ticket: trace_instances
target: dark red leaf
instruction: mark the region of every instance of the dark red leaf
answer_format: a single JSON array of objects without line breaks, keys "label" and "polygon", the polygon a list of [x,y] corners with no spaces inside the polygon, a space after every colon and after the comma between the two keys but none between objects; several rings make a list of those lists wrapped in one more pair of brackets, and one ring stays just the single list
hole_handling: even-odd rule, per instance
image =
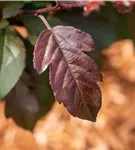
[{"label": "dark red leaf", "polygon": [[101,106],[101,94],[100,89],[97,82],[102,81],[102,76],[97,66],[93,60],[81,51],[90,51],[93,49],[94,43],[90,35],[77,29],[73,27],[67,26],[56,26],[50,30],[46,30],[42,31],[37,41],[34,52],[34,67],[40,75],[43,71],[47,68],[49,64],[51,64],[50,69],[50,83],[52,87],[55,97],[59,103],[63,103],[69,112],[74,116],[84,119],[88,120],[95,121],[98,112]]}]

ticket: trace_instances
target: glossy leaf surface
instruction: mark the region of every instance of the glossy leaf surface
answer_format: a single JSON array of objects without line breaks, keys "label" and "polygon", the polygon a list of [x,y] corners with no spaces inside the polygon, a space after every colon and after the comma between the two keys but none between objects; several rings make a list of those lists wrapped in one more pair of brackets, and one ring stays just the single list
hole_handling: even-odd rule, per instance
[{"label": "glossy leaf surface", "polygon": [[23,43],[12,28],[7,28],[5,31],[1,32],[0,33],[2,35],[0,39],[1,39],[0,42],[0,62],[0,99],[1,99],[11,90],[18,80],[22,73],[24,69],[25,65],[25,49]]},{"label": "glossy leaf surface", "polygon": [[55,97],[59,103],[63,103],[69,112],[74,116],[84,119],[94,121],[96,120],[97,113],[101,106],[101,94],[100,89],[97,82],[102,81],[102,76],[97,66],[93,60],[81,51],[89,51],[93,50],[94,42],[89,34],[70,26],[56,26],[51,30],[46,30],[42,31],[37,41],[34,52],[34,67],[39,74],[46,70],[46,69],[50,64],[50,83],[52,87]]},{"label": "glossy leaf surface", "polygon": [[16,16],[19,12],[22,7],[24,6],[24,2],[8,2],[4,8],[3,9],[3,18],[8,18]]}]

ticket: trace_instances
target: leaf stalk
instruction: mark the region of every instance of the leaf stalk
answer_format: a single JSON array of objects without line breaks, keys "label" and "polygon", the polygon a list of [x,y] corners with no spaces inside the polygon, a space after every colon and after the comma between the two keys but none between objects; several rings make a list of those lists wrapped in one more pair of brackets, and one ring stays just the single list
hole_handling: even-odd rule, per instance
[{"label": "leaf stalk", "polygon": [[47,28],[48,30],[52,30],[51,26],[49,24],[43,15],[35,15],[37,16],[41,19]]}]

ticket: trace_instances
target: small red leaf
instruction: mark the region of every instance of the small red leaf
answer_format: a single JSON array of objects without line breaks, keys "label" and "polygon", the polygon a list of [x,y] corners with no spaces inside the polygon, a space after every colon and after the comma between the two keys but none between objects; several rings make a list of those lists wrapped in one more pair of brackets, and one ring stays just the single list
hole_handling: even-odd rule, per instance
[{"label": "small red leaf", "polygon": [[74,116],[84,119],[88,120],[95,121],[98,112],[101,106],[101,94],[100,89],[97,82],[102,81],[102,76],[97,66],[93,60],[81,51],[90,51],[93,49],[94,43],[90,35],[77,29],[73,27],[65,26],[56,26],[50,30],[46,30],[42,31],[37,41],[34,52],[34,67],[40,75],[48,66],[50,63],[50,83],[52,87],[55,97],[59,103],[63,103],[69,112]]}]

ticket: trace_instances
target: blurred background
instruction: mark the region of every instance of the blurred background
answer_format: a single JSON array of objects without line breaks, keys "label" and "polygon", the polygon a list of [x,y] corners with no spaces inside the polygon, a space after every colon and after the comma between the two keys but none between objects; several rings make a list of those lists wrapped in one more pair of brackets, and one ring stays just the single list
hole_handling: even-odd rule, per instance
[{"label": "blurred background", "polygon": [[[46,13],[44,15],[51,26],[60,25],[70,25],[80,29],[92,35],[93,38],[96,44],[96,51],[87,54],[94,59],[100,68],[104,78],[103,82],[99,83],[102,93],[102,106],[99,112],[95,123],[88,121],[75,118],[68,113],[63,104],[59,105],[57,101],[55,101],[49,84],[48,73],[49,69],[39,76],[34,70],[32,62],[34,46],[40,32],[46,28],[39,18],[31,15],[19,15],[20,9],[30,10],[53,6],[56,2],[48,2],[27,1],[23,2],[0,2],[0,45],[1,51],[4,42],[4,51],[8,51],[13,45],[13,49],[21,50],[20,57],[11,61],[10,65],[6,67],[0,66],[1,71],[0,74],[0,95],[1,99],[0,104],[0,150],[135,150],[135,49],[134,45],[135,37],[135,9],[132,5],[132,9],[119,4],[118,7],[110,2],[102,3],[102,5],[95,10],[85,12],[83,8],[75,8]],[[11,57],[7,52],[6,61]],[[15,66],[15,61],[21,66]],[[2,58],[0,54],[0,65]]]}]

